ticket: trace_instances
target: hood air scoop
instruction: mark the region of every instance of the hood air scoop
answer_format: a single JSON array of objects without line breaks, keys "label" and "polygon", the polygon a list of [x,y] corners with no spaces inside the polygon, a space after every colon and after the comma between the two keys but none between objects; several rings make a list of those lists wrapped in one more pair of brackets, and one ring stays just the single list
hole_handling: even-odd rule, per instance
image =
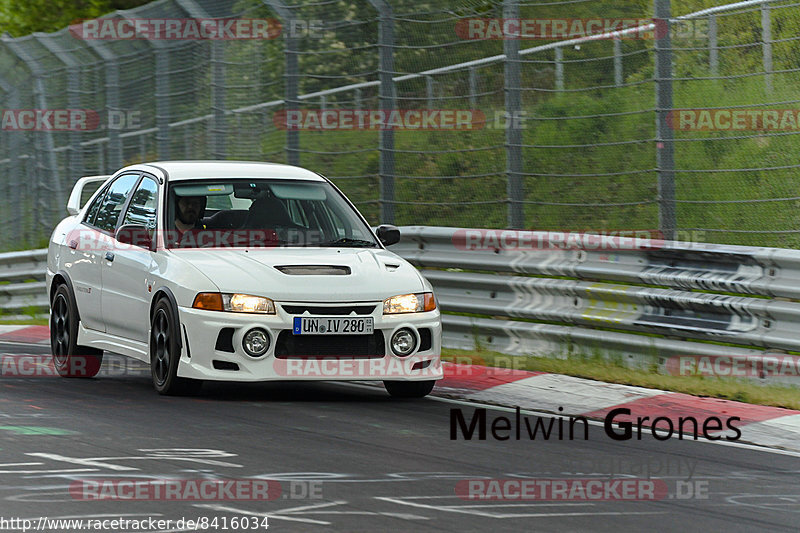
[{"label": "hood air scoop", "polygon": [[285,274],[290,275],[351,275],[351,268],[347,266],[327,265],[286,265],[284,266],[275,266],[276,269]]}]

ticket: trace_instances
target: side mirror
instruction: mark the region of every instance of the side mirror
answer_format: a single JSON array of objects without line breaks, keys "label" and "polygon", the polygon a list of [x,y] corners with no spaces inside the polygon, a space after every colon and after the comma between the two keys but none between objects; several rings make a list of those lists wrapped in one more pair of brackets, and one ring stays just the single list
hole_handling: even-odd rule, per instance
[{"label": "side mirror", "polygon": [[152,251],[152,241],[149,230],[144,226],[140,225],[128,224],[120,227],[115,234],[115,239],[121,243],[141,247]]},{"label": "side mirror", "polygon": [[376,229],[376,234],[378,238],[384,246],[389,246],[395,244],[400,241],[401,236],[400,231],[396,226],[390,225],[381,225]]}]

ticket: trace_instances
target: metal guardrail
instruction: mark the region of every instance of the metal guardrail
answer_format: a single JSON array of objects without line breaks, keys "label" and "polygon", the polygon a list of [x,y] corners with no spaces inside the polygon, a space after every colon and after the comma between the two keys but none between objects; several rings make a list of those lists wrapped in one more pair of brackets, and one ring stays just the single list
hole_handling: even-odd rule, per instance
[{"label": "metal guardrail", "polygon": [[[443,313],[445,347],[471,349],[481,346],[508,354],[547,354],[565,358],[571,352],[619,357],[632,366],[664,366],[668,357],[687,355],[749,357],[800,350],[800,251],[794,250],[649,240],[641,246],[624,246],[625,242],[612,238],[596,249],[566,247],[561,233],[408,226],[401,228],[402,240],[390,249],[419,267],[433,285]],[[44,281],[46,249],[0,254],[0,307],[6,314],[47,310]],[[485,239],[488,230],[498,239]],[[537,244],[521,248],[519,242]]]},{"label": "metal guardrail", "polygon": [[0,319],[9,318],[19,318],[24,315],[28,318],[45,313],[49,306],[46,291],[45,277],[47,256],[47,249],[38,249],[0,254]]},{"label": "metal guardrail", "polygon": [[[669,357],[688,355],[729,356],[733,359],[800,350],[800,288],[800,251],[653,240],[636,247],[617,239],[608,239],[604,249],[568,248],[559,233],[424,227],[402,227],[402,241],[390,249],[418,266],[434,288],[444,314],[444,345],[469,350],[481,346],[508,354],[548,354],[565,357],[570,351],[620,357],[630,365],[663,368]],[[494,239],[486,239],[486,231],[494,231]],[[523,249],[518,243],[537,243]]]}]

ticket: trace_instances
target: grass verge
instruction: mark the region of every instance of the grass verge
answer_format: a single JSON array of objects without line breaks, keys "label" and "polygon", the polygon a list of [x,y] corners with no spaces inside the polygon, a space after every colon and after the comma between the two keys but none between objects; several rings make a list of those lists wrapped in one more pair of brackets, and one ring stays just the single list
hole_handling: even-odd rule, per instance
[{"label": "grass verge", "polygon": [[656,373],[655,368],[651,371],[625,367],[619,362],[609,361],[599,357],[577,357],[566,359],[532,356],[516,356],[483,350],[468,351],[451,349],[442,349],[442,360],[464,364],[477,364],[496,367],[554,373],[607,382],[658,389],[689,394],[697,396],[717,398],[754,404],[795,409],[800,409],[800,389],[789,386],[755,384],[741,380],[716,377],[690,376],[675,376]]}]

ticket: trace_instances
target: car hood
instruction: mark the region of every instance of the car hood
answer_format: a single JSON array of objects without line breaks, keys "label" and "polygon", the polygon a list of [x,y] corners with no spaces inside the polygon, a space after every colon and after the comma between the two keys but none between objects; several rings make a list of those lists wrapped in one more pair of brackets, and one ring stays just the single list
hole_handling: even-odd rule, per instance
[{"label": "car hood", "polygon": [[[175,249],[172,253],[201,271],[206,276],[223,292],[249,294],[268,297],[277,301],[331,302],[380,300],[399,294],[420,292],[426,289],[426,284],[413,266],[398,256],[385,250],[356,248],[271,248],[263,249]],[[328,266],[349,268],[350,273],[345,275],[296,273],[287,274],[275,267],[294,267],[299,266]],[[283,269],[293,271],[298,269]]]}]

